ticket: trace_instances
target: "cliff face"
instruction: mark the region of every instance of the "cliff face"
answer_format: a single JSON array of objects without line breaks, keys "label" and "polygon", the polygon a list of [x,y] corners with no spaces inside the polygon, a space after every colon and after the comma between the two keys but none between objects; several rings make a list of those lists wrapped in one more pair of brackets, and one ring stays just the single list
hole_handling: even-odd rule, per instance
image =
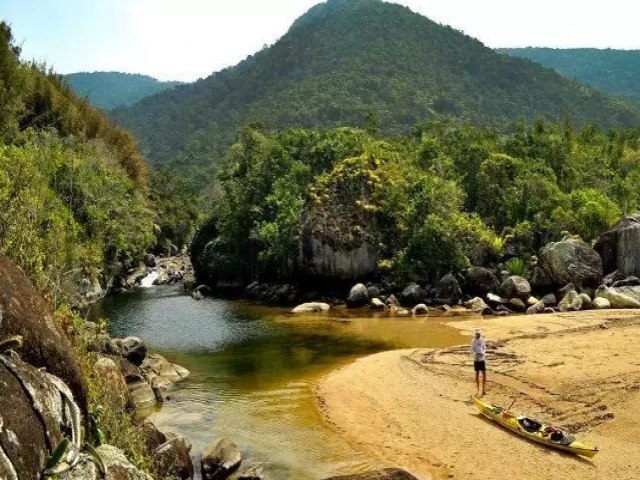
[{"label": "cliff face", "polygon": [[7,258],[4,254],[0,254],[0,339],[14,335],[19,335],[23,337],[24,344],[20,354],[24,361],[38,368],[44,367],[46,371],[62,379],[69,387],[85,418],[87,418],[87,387],[77,363],[72,354],[72,347],[69,341],[57,328],[53,319],[53,314],[44,298],[37,292],[23,271]]}]

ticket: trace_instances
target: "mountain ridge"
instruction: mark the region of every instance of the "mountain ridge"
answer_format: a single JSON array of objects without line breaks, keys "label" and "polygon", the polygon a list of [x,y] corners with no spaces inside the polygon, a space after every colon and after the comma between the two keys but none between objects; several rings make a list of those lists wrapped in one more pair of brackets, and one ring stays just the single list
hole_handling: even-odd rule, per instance
[{"label": "mountain ridge", "polygon": [[126,106],[131,105],[146,97],[174,87],[183,83],[176,81],[161,81],[148,75],[115,71],[98,71],[86,72],[82,71],[63,75],[64,79],[79,96],[87,98],[96,106],[106,110],[110,110],[119,106]]},{"label": "mountain ridge", "polygon": [[407,133],[417,122],[451,116],[476,124],[505,125],[522,118],[530,120],[540,116],[554,121],[568,115],[578,124],[593,122],[608,126],[628,126],[640,123],[640,109],[560,76],[555,72],[529,61],[498,54],[478,41],[447,26],[442,26],[402,6],[375,0],[331,0],[314,7],[295,21],[285,35],[273,45],[250,56],[238,64],[191,84],[145,98],[133,106],[114,110],[114,118],[137,135],[144,153],[151,163],[158,165],[170,162],[178,168],[200,172],[218,162],[242,125],[258,123],[269,129],[291,127],[373,126],[388,135]]}]

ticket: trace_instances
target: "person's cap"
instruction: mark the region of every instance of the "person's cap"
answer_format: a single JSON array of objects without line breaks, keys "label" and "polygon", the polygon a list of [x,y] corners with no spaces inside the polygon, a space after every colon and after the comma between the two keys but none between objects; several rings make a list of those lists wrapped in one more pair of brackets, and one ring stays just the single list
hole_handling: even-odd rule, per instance
[{"label": "person's cap", "polygon": [[475,330],[475,334],[477,335],[481,335],[482,337],[483,333],[482,330],[478,328],[478,329]]}]

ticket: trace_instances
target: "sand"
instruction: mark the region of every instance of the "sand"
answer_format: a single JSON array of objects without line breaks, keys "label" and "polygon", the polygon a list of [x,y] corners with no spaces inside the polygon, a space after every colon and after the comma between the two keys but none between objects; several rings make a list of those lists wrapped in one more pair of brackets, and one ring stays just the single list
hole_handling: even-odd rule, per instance
[{"label": "sand", "polygon": [[506,407],[515,398],[514,412],[524,412],[574,433],[579,439],[595,442],[602,450],[592,461],[552,450],[529,442],[481,417],[467,401],[475,391],[471,358],[467,345],[433,350],[398,350],[369,356],[331,373],[316,385],[318,404],[328,423],[354,444],[392,466],[404,468],[421,479],[442,478],[471,479],[640,479],[640,311],[608,311],[477,319],[451,322],[452,327],[469,333],[479,326],[485,331],[489,347],[487,400]]}]

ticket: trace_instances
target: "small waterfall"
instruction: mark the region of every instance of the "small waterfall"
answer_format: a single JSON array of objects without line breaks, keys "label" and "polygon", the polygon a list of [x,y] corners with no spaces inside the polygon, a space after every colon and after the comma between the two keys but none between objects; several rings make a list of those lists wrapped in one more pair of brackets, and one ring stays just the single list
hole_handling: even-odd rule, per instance
[{"label": "small waterfall", "polygon": [[141,288],[148,288],[152,287],[156,279],[160,276],[160,272],[153,270],[155,271],[152,271],[145,277],[141,280],[140,285]]}]

